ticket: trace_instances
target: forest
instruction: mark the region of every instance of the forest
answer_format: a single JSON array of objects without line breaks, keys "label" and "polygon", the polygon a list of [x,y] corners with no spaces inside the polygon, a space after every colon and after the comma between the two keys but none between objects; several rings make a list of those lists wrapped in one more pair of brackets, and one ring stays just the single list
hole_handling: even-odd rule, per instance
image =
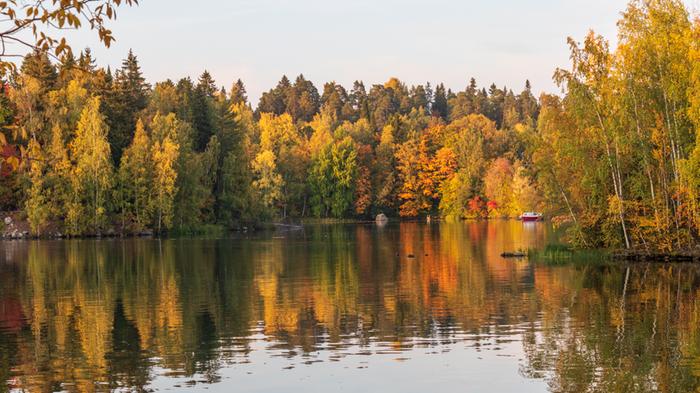
[{"label": "forest", "polygon": [[57,60],[44,51],[30,52],[3,81],[0,108],[0,211],[19,212],[36,236],[159,233],[196,233],[213,226],[233,230],[266,222],[295,221],[311,218],[370,219],[380,212],[394,218],[496,219],[517,217],[522,211],[540,210],[557,225],[564,226],[573,245],[668,250],[695,247],[700,233],[700,142],[695,135],[700,123],[700,22],[680,0],[633,0],[621,14],[615,47],[592,31],[580,41],[569,37],[570,65],[552,72],[561,93],[535,96],[528,80],[519,87],[480,86],[473,77],[462,91],[446,88],[443,83],[409,85],[396,78],[371,86],[359,81],[345,87],[331,81],[319,88],[300,74],[292,80],[285,76],[254,105],[248,100],[243,80],[222,87],[206,70],[198,77],[148,83],[142,74],[136,54],[130,52],[118,69],[99,67],[89,48],[75,56],[68,50]]}]

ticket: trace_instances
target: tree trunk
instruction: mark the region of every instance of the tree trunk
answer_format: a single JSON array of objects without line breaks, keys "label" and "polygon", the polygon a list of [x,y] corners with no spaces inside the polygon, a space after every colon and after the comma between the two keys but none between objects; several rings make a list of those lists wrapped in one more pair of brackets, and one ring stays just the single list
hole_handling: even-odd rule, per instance
[{"label": "tree trunk", "polygon": [[603,122],[600,112],[596,104],[595,110],[598,122],[604,137],[607,157],[612,176],[614,189],[620,205],[619,208],[619,215],[625,243],[625,246],[628,250],[631,246],[627,231],[625,220],[624,202],[619,165],[619,153],[616,140],[615,143],[616,152],[615,159],[616,163],[613,164],[612,156],[606,128]]}]

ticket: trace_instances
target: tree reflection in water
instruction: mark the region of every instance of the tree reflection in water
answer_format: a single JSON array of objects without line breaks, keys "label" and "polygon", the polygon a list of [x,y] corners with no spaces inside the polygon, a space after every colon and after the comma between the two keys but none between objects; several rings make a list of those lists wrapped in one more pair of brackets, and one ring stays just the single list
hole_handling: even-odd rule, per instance
[{"label": "tree reflection in water", "polygon": [[560,392],[606,391],[611,392],[653,391],[672,392],[691,391],[700,387],[700,313],[697,305],[700,270],[692,265],[642,265],[626,266],[595,263],[524,261],[502,260],[501,251],[528,247],[541,249],[557,240],[547,225],[525,226],[517,222],[407,224],[383,227],[351,225],[312,226],[281,239],[268,235],[250,239],[105,240],[14,242],[0,243],[0,377],[12,387],[34,391],[99,391],[124,387],[143,390],[156,378],[189,377],[203,383],[221,382],[221,371],[236,364],[247,363],[254,351],[264,351],[266,355],[313,362],[315,353],[330,353],[329,359],[342,361],[346,356],[359,353],[396,353],[403,360],[419,355],[415,349],[462,343],[451,350],[496,350],[507,342],[518,342],[522,352],[518,361],[521,377],[547,380],[550,390]]}]

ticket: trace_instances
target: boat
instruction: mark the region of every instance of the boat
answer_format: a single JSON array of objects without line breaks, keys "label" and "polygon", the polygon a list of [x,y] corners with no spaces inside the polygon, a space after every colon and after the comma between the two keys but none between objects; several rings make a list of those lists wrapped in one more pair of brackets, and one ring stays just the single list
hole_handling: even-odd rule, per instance
[{"label": "boat", "polygon": [[534,212],[525,212],[521,214],[520,219],[524,222],[533,222],[542,220],[542,214]]}]

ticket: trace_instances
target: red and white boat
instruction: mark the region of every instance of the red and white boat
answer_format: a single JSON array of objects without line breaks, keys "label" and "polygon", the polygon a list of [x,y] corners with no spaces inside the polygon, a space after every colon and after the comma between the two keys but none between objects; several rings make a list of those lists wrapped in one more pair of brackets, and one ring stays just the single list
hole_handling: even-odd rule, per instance
[{"label": "red and white boat", "polygon": [[520,219],[524,222],[533,222],[542,220],[543,217],[542,214],[534,212],[525,212],[521,214]]}]

